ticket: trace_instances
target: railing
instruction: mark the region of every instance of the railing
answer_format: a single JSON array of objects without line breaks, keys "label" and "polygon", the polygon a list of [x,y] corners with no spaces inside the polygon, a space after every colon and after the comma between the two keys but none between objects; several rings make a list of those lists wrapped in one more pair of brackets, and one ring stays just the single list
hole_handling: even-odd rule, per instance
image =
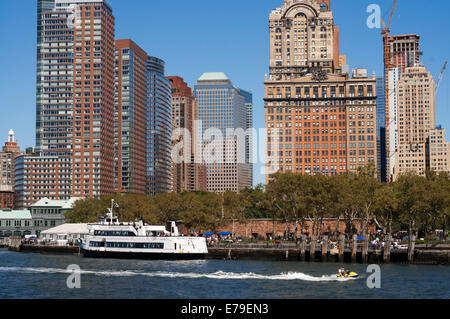
[{"label": "railing", "polygon": [[[283,243],[279,242],[271,243],[240,243],[218,242],[220,243],[208,244],[208,248],[235,249],[301,249],[302,247],[301,242],[295,243]],[[380,253],[384,251],[384,247],[380,245],[377,246],[370,244],[368,246],[368,252],[378,252]],[[344,251],[352,251],[353,246],[353,242],[346,242],[344,247]],[[338,249],[340,244],[327,244],[327,250],[328,252],[334,249]],[[356,251],[361,252],[363,248],[364,243],[358,241]],[[322,248],[322,244],[319,240],[315,246],[315,251],[320,251]],[[396,248],[391,245],[391,251],[397,251],[399,252],[407,250],[402,248]],[[311,244],[307,243],[305,246],[306,251],[310,251]]]}]

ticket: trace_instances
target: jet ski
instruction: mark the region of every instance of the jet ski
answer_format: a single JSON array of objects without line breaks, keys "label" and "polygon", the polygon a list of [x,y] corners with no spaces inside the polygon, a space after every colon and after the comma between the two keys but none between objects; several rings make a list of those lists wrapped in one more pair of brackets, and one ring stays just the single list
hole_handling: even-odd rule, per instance
[{"label": "jet ski", "polygon": [[348,271],[350,272],[346,272],[338,274],[337,275],[338,278],[358,278],[359,276],[360,275],[354,272]]}]

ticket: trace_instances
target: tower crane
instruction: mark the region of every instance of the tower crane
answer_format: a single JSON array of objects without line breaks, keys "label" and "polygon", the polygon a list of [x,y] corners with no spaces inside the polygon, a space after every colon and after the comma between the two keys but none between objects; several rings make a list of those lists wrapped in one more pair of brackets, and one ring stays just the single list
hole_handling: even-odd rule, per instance
[{"label": "tower crane", "polygon": [[445,72],[447,65],[447,61],[445,61],[444,65],[441,71],[437,82],[436,87],[435,95],[437,95],[437,94],[439,87],[440,84],[443,78],[443,76]]}]

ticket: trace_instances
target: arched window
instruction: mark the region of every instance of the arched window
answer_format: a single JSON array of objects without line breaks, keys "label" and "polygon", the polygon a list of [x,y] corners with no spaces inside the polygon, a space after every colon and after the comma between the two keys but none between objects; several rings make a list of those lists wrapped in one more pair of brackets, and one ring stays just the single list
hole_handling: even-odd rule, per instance
[{"label": "arched window", "polygon": [[307,18],[305,14],[301,12],[297,14],[296,14],[294,18],[297,20],[300,19],[304,19],[306,20]]}]

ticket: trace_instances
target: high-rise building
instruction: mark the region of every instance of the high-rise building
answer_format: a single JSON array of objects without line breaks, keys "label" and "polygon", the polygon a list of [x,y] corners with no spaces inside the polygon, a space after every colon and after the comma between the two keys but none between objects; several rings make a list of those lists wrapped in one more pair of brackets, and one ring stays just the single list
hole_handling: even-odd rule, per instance
[{"label": "high-rise building", "polygon": [[420,36],[416,34],[410,34],[406,35],[396,35],[390,37],[390,49],[391,55],[390,68],[400,68],[402,72],[408,67],[412,67],[420,62],[420,56],[423,54],[420,50]]},{"label": "high-rise building", "polygon": [[387,174],[386,169],[387,169],[386,164],[386,103],[385,94],[386,94],[384,77],[377,77],[376,81],[377,109],[376,115],[377,145],[377,155],[378,177],[380,181],[384,182],[388,181],[386,179]]},{"label": "high-rise building", "polygon": [[392,138],[398,134],[392,131],[392,129],[397,127],[398,120],[396,116],[396,101],[392,102],[391,100],[396,98],[395,92],[396,84],[400,76],[405,70],[408,67],[413,67],[419,63],[422,52],[420,52],[420,37],[415,34],[409,34],[407,35],[397,35],[384,38],[384,41],[388,41],[389,43],[390,52],[389,61],[385,61],[385,75],[386,124],[386,146],[387,150],[386,155],[386,164],[388,168],[386,172],[386,180],[390,182],[397,173],[393,171],[396,167],[395,158],[396,145]]},{"label": "high-rise building", "polygon": [[164,74],[165,64],[161,59],[149,56],[146,62],[146,84],[147,88],[146,127],[146,194],[153,194],[171,192],[173,183],[172,178],[171,138],[172,132],[171,109],[171,84]]},{"label": "high-rise building", "polygon": [[146,67],[147,53],[128,38],[123,40],[116,40],[115,71],[115,114],[114,118],[115,146],[115,162],[114,187],[117,193],[122,193],[145,194],[146,188],[145,162],[146,156],[146,102],[147,98],[146,94],[147,90],[146,85]]},{"label": "high-rise building", "polygon": [[290,171],[300,173],[333,175],[356,170],[362,166],[372,165],[377,166],[376,129],[376,77],[368,78],[366,69],[354,69],[350,78],[346,57],[339,55],[339,29],[334,23],[333,14],[330,8],[330,1],[312,0],[285,0],[282,7],[272,11],[269,18],[270,40],[270,75],[265,82],[265,111],[267,136],[266,177],[269,182],[271,174],[280,171]]},{"label": "high-rise building", "polygon": [[388,84],[389,86],[387,91],[389,95],[388,102],[389,106],[388,111],[388,116],[385,116],[385,119],[389,117],[389,123],[387,127],[386,131],[389,132],[389,136],[386,136],[385,142],[389,140],[389,147],[387,150],[386,161],[389,165],[386,178],[387,180],[391,181],[396,173],[397,164],[396,161],[396,154],[398,150],[398,84],[401,78],[402,73],[401,68],[393,68],[389,70],[389,75]]},{"label": "high-rise building", "polygon": [[195,146],[196,161],[205,164],[207,168],[207,191],[220,193],[230,190],[236,192],[252,187],[252,165],[247,162],[247,154],[246,137],[248,133],[246,129],[249,122],[248,117],[249,104],[251,100],[249,94],[235,87],[230,80],[224,73],[205,73],[199,78],[194,90],[194,96],[198,102],[199,116],[198,126],[195,130],[200,135],[201,140],[197,141]]},{"label": "high-rise building", "polygon": [[430,138],[432,130],[436,128],[435,121],[435,82],[431,74],[424,66],[419,65],[414,67],[409,67],[405,69],[398,84],[398,147],[396,159],[396,167],[394,179],[400,174],[408,172],[412,172],[424,176],[427,169],[430,168],[429,159]]},{"label": "high-rise building", "polygon": [[38,35],[36,151],[44,156],[57,157],[70,157],[72,164],[72,185],[73,197],[96,197],[114,192],[114,126],[110,124],[114,122],[114,18],[111,7],[103,0],[64,0],[42,1],[38,2]]},{"label": "high-rise building", "polygon": [[172,85],[172,128],[174,132],[178,129],[185,129],[189,132],[185,133],[177,132],[179,137],[173,140],[173,144],[182,146],[173,163],[173,191],[180,193],[187,191],[206,191],[206,178],[202,183],[201,179],[207,177],[202,172],[201,164],[196,163],[194,148],[195,143],[194,138],[195,138],[193,129],[195,121],[198,120],[198,104],[193,95],[192,90],[182,78],[177,76],[169,76],[168,78]]},{"label": "high-rise building", "polygon": [[253,137],[253,97],[252,93],[240,89],[240,94],[244,97],[244,101],[246,108],[246,130],[248,133],[245,140],[246,146],[246,161],[250,166],[250,178],[253,182],[253,166],[254,160],[253,155],[254,157],[253,151],[254,147],[253,142],[254,142]]},{"label": "high-rise building", "polygon": [[270,39],[270,73],[271,77],[277,80],[283,79],[287,80],[305,75],[313,68],[317,68],[322,70],[327,73],[333,73],[342,66],[340,65],[339,44],[339,28],[334,23],[333,15],[330,6],[330,1],[316,0],[284,0],[283,6],[271,12],[269,19]]}]

